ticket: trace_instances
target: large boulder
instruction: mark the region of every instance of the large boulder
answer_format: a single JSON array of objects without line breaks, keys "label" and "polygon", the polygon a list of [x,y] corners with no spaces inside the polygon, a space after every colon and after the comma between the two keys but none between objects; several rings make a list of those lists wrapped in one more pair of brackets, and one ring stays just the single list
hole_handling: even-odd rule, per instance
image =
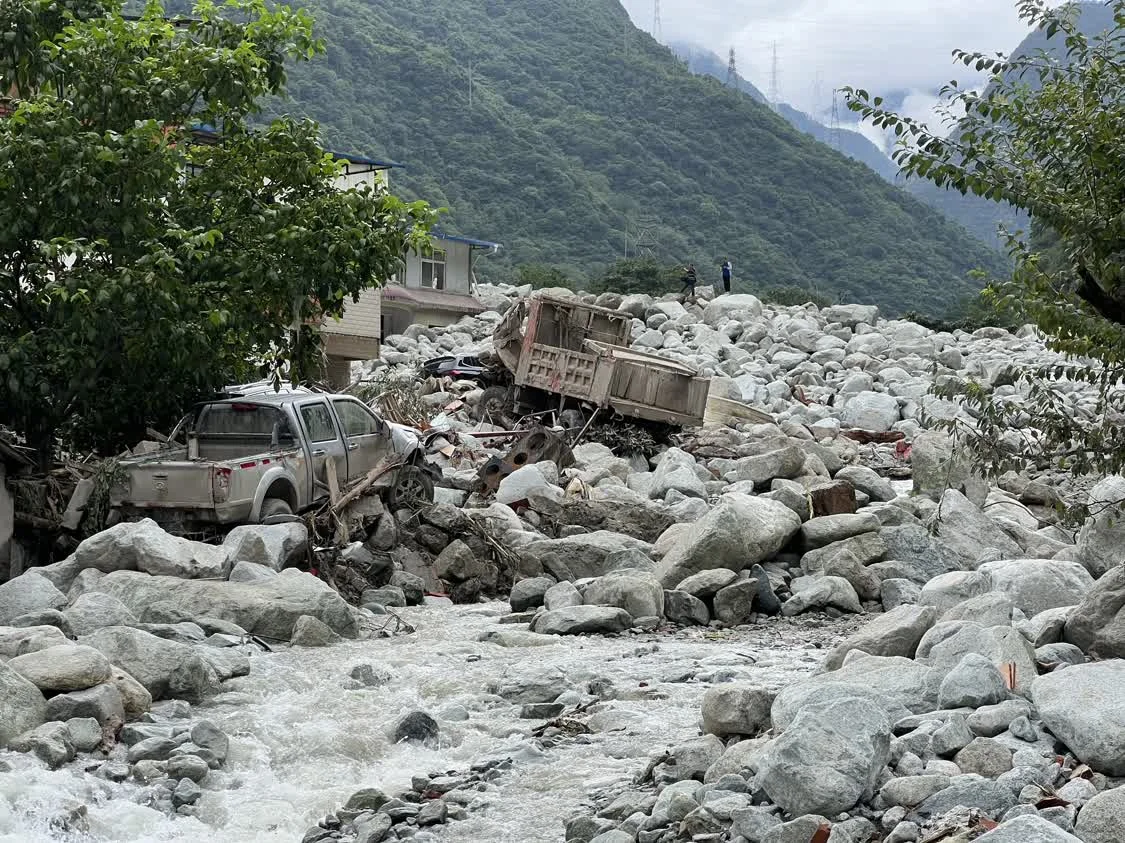
[{"label": "large boulder", "polygon": [[1125,785],[1113,789],[1104,791],[1092,797],[1081,809],[1075,829],[1076,833],[1083,843],[1120,843],[1122,832],[1125,827]]},{"label": "large boulder", "polygon": [[701,600],[708,600],[714,597],[717,592],[738,580],[738,573],[730,569],[723,568],[702,571],[685,578],[676,586],[676,590],[687,593]]},{"label": "large boulder", "polygon": [[117,598],[99,591],[92,591],[81,594],[63,613],[71,627],[72,632],[77,636],[88,634],[106,626],[132,626],[139,622],[138,618]]},{"label": "large boulder", "polygon": [[496,493],[497,502],[507,505],[512,505],[539,496],[549,499],[557,503],[561,502],[564,494],[562,490],[547,479],[537,465],[524,465],[501,480]]},{"label": "large boulder", "polygon": [[936,674],[929,665],[903,657],[882,657],[853,652],[840,669],[806,678],[781,689],[770,711],[774,730],[787,729],[799,710],[812,701],[859,696],[885,713],[892,723],[910,714],[928,713],[936,708],[938,687],[943,674]]},{"label": "large boulder", "polygon": [[877,656],[895,656],[912,658],[922,637],[937,620],[937,611],[932,607],[904,604],[876,617],[860,630],[835,647],[825,659],[824,668],[831,671],[841,667],[847,654],[854,650]]},{"label": "large boulder", "polygon": [[974,471],[966,449],[955,444],[949,435],[941,431],[921,431],[911,442],[911,462],[914,494],[938,501],[947,489],[954,489],[961,492],[978,505],[982,505],[988,493],[988,484]]},{"label": "large boulder", "polygon": [[1100,658],[1125,658],[1125,565],[1119,565],[1109,571],[1098,580],[1068,617],[1064,629],[1064,640],[1077,646],[1085,652]]},{"label": "large boulder", "polygon": [[870,796],[890,755],[891,727],[885,714],[859,696],[806,704],[782,735],[773,742],[760,762],[758,783],[773,801],[791,815],[817,814],[833,816],[854,807],[861,799]]},{"label": "large boulder", "polygon": [[8,666],[19,673],[44,692],[64,692],[82,690],[110,680],[111,665],[102,653],[88,646],[66,644],[48,648],[16,657],[9,662]]},{"label": "large boulder", "polygon": [[726,294],[718,296],[707,304],[704,309],[703,319],[705,324],[711,326],[717,326],[726,318],[731,318],[738,314],[744,315],[747,319],[756,320],[761,318],[763,309],[761,301],[755,296],[748,294]]},{"label": "large boulder", "polygon": [[72,556],[55,568],[60,579],[59,588],[69,588],[72,580],[81,570],[93,569],[108,573],[120,571],[139,571],[154,575],[184,579],[225,577],[229,571],[227,552],[223,547],[188,540],[170,535],[149,518],[138,522],[122,522],[83,541]]},{"label": "large boulder", "polygon": [[4,747],[21,734],[38,726],[45,722],[47,715],[47,703],[41,691],[16,671],[4,663],[0,661],[0,747]]},{"label": "large boulder", "polygon": [[825,308],[821,313],[828,323],[838,323],[848,328],[855,329],[858,325],[863,324],[874,326],[878,320],[879,310],[876,305],[838,304]]},{"label": "large boulder", "polygon": [[353,638],[358,634],[356,621],[349,606],[338,593],[318,578],[290,567],[268,581],[245,583],[220,581],[182,580],[127,571],[111,573],[99,582],[99,589],[117,598],[135,614],[143,619],[147,608],[160,601],[169,602],[193,618],[208,617],[233,622],[250,633],[275,641],[288,641],[297,619],[303,615],[315,617],[344,637]]},{"label": "large boulder", "polygon": [[67,598],[51,581],[36,571],[32,570],[0,585],[0,625],[5,625],[20,616],[44,610],[58,610],[66,606]]},{"label": "large boulder", "polygon": [[991,549],[999,552],[1000,558],[1013,559],[1022,556],[1022,549],[1003,529],[960,492],[950,489],[943,494],[933,521],[934,534],[959,555],[967,567],[975,567],[983,551]]},{"label": "large boulder", "polygon": [[618,500],[588,500],[578,499],[565,501],[560,512],[552,516],[561,526],[580,526],[590,532],[601,531],[623,535],[646,542],[652,541],[675,523],[675,519],[664,506],[649,502],[635,503]]},{"label": "large boulder", "polygon": [[833,609],[845,612],[856,613],[862,612],[863,608],[855,589],[847,579],[835,576],[800,577],[791,584],[793,594],[781,607],[782,615],[793,616],[807,611]]},{"label": "large boulder", "polygon": [[1004,822],[985,834],[975,839],[975,843],[1094,843],[1076,837],[1048,819],[1037,814],[1026,814]]},{"label": "large boulder", "polygon": [[58,645],[65,644],[69,641],[61,630],[54,626],[43,625],[28,627],[0,627],[0,661],[20,655]]},{"label": "large boulder", "polygon": [[589,633],[614,633],[621,632],[631,627],[633,618],[623,609],[612,607],[581,605],[546,611],[536,616],[531,625],[531,631],[543,634],[563,635]]},{"label": "large boulder", "polygon": [[710,612],[706,604],[701,600],[693,595],[683,591],[675,590],[664,590],[664,610],[665,618],[673,623],[681,625],[695,625],[706,626],[710,620]]},{"label": "large boulder", "polygon": [[723,495],[721,502],[685,532],[662,559],[657,573],[665,587],[674,588],[687,577],[704,570],[722,568],[738,571],[764,560],[779,551],[801,528],[801,520],[792,510],[778,502],[738,493]]},{"label": "large boulder", "polygon": [[757,685],[728,683],[712,687],[705,693],[702,704],[703,732],[724,738],[736,735],[752,737],[769,728],[771,723],[771,709],[777,693]]},{"label": "large boulder", "polygon": [[632,618],[651,617],[663,618],[664,612],[664,590],[660,583],[654,576],[638,571],[626,571],[612,572],[595,580],[586,587],[583,597],[585,605],[616,607],[626,610]]},{"label": "large boulder", "polygon": [[880,501],[884,502],[894,500],[897,496],[889,480],[879,475],[872,469],[865,466],[854,465],[844,467],[835,474],[835,481],[847,481],[853,488],[866,494],[873,501]]},{"label": "large boulder", "polygon": [[554,579],[549,577],[533,577],[523,579],[513,584],[510,593],[509,602],[513,612],[521,612],[542,606],[546,592],[556,584]]},{"label": "large boulder", "polygon": [[695,458],[683,451],[673,447],[664,452],[654,472],[648,494],[650,498],[663,500],[669,491],[676,491],[688,497],[707,498],[706,488],[702,480],[697,475]]},{"label": "large boulder", "polygon": [[489,576],[489,567],[487,563],[479,558],[469,546],[458,538],[444,548],[434,561],[433,568],[436,575],[442,580],[453,583],[458,583],[473,579],[483,579]]},{"label": "large boulder", "polygon": [[856,394],[849,398],[844,406],[840,421],[847,427],[880,433],[888,431],[902,419],[898,399],[888,394],[869,391],[864,391]]},{"label": "large boulder", "polygon": [[607,558],[618,552],[628,550],[638,550],[647,555],[652,555],[651,544],[626,535],[605,530],[557,539],[543,539],[531,542],[514,550],[523,558],[524,567],[532,573],[546,572],[560,580],[576,580],[591,577],[598,577],[608,572]]},{"label": "large boulder", "polygon": [[1037,675],[1034,648],[1020,633],[1010,626],[985,627],[970,621],[939,622],[925,634],[918,647],[917,658],[926,659],[943,675],[954,669],[968,653],[976,653],[988,659],[1000,670],[1005,665],[1013,665],[1015,672],[1015,689],[1021,693],[1026,693]]},{"label": "large boulder", "polygon": [[1029,617],[1050,609],[1079,605],[1094,584],[1093,578],[1083,566],[1075,562],[1061,560],[1013,559],[985,563],[978,570],[990,578],[993,591],[999,592],[1011,599],[1012,603]]},{"label": "large boulder", "polygon": [[934,607],[940,614],[954,608],[968,600],[979,597],[989,592],[992,582],[988,575],[977,571],[956,571],[940,575],[932,579],[922,587],[919,600],[920,604]]},{"label": "large boulder", "polygon": [[823,516],[810,519],[803,524],[800,531],[800,539],[806,549],[815,549],[827,546],[859,535],[879,531],[881,524],[875,516],[864,513],[844,514]]},{"label": "large boulder", "polygon": [[749,456],[733,461],[730,471],[724,473],[724,479],[733,482],[750,482],[757,488],[767,487],[774,479],[788,479],[797,477],[802,474],[808,455],[799,446],[789,446],[757,455]]},{"label": "large boulder", "polygon": [[1077,758],[1095,770],[1110,776],[1125,776],[1125,696],[1125,660],[1116,660],[1068,667],[1041,676],[1031,685],[1031,697],[1045,726],[1071,750]]},{"label": "large boulder", "polygon": [[1077,560],[1095,577],[1100,577],[1111,569],[1125,561],[1125,476],[1111,476],[1100,481],[1089,493],[1088,504],[1091,515],[1080,530],[1077,541]]},{"label": "large boulder", "polygon": [[240,562],[248,562],[277,571],[297,564],[306,558],[309,532],[303,523],[295,522],[275,525],[248,525],[238,526],[227,535],[223,543],[228,569]]},{"label": "large boulder", "polygon": [[916,573],[915,580],[920,585],[942,574],[962,569],[964,564],[960,556],[944,542],[936,538],[923,526],[916,524],[908,524],[900,526],[885,527],[878,533],[886,552],[882,558],[908,563]]},{"label": "large boulder", "polygon": [[218,677],[213,667],[196,653],[193,647],[164,639],[141,630],[125,627],[106,627],[80,639],[80,643],[96,649],[142,684],[154,699],[182,698],[196,701],[217,690],[219,683]]}]

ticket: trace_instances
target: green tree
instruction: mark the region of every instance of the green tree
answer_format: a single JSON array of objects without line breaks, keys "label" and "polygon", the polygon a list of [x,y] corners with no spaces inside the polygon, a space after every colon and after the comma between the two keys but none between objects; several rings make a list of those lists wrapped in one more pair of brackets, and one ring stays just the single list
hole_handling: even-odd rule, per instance
[{"label": "green tree", "polygon": [[656,259],[646,257],[619,260],[607,268],[602,276],[593,280],[589,286],[589,291],[595,293],[610,292],[625,294],[643,293],[659,297],[670,292],[678,292],[680,288],[680,279],[684,273],[684,267],[680,265],[669,266],[659,263]]},{"label": "green tree", "polygon": [[557,288],[575,289],[575,284],[565,273],[555,267],[536,263],[522,264],[518,268],[519,283],[529,285],[536,289]]},{"label": "green tree", "polygon": [[[6,36],[0,44],[0,90],[11,92],[7,117],[0,119],[0,422],[18,430],[49,460],[58,436],[70,445],[113,449],[143,433],[145,424],[169,424],[187,404],[228,383],[271,372],[300,378],[319,365],[319,322],[340,314],[348,298],[394,274],[406,248],[421,243],[433,215],[423,203],[406,205],[380,188],[339,192],[334,185],[339,165],[320,149],[316,124],[280,117],[251,132],[261,99],[285,93],[286,62],[307,60],[322,50],[306,13],[256,0],[234,0],[222,6],[199,0],[189,21],[169,21],[154,1],[136,19],[124,16],[120,0],[13,0],[2,7]],[[191,128],[202,124],[214,127],[205,144]]]},{"label": "green tree", "polygon": [[[949,382],[939,393],[960,398],[977,419],[975,426],[949,424],[968,438],[993,472],[1029,465],[1061,465],[1080,473],[1125,469],[1125,397],[1119,385],[1125,373],[1125,103],[1125,0],[1113,0],[1113,26],[1100,37],[1088,37],[1077,27],[1075,6],[1051,9],[1045,0],[1018,0],[1019,16],[1050,38],[1061,37],[1066,47],[1061,58],[1042,50],[1013,58],[958,51],[953,55],[965,65],[990,72],[993,80],[983,92],[963,89],[954,82],[943,90],[948,131],[939,131],[883,108],[881,99],[861,90],[848,90],[849,107],[877,126],[895,132],[901,139],[894,157],[908,175],[1014,206],[1030,213],[1037,236],[1027,240],[1020,232],[1006,235],[1016,268],[1011,277],[994,282],[986,294],[999,310],[1035,324],[1049,336],[1051,347],[1074,360],[1068,365],[1018,373],[1030,387],[1031,406],[995,401],[985,384]],[[1057,384],[1067,379],[1097,386],[1101,398],[1096,415],[1086,418],[1063,399]],[[1037,248],[1050,249],[1047,258]]]}]

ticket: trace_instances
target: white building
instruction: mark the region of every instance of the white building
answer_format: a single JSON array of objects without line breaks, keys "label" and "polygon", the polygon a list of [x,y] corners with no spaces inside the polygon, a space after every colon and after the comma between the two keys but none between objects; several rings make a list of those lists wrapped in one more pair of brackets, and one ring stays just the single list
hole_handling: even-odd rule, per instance
[{"label": "white building", "polygon": [[[356,302],[347,301],[341,319],[326,319],[321,327],[326,357],[325,381],[341,389],[350,383],[350,362],[370,360],[379,357],[381,337],[401,333],[414,323],[430,327],[443,327],[454,323],[464,315],[483,312],[484,308],[473,296],[475,260],[482,254],[495,254],[502,246],[489,241],[435,232],[431,246],[422,252],[404,255],[404,269],[383,285],[363,291]],[[343,190],[364,185],[389,187],[389,172],[404,165],[361,156],[329,151],[330,155],[344,164],[337,185]],[[200,126],[193,130],[193,143],[217,143],[220,136],[212,127]]]}]

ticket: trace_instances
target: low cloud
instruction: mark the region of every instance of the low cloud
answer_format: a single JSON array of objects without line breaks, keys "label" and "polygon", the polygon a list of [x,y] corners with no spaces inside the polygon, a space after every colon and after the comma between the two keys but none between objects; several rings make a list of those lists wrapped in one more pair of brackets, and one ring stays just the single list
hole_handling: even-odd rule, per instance
[{"label": "low cloud", "polygon": [[[688,39],[723,56],[732,45],[736,50],[740,72],[764,92],[771,89],[773,44],[777,43],[779,91],[782,99],[810,113],[830,114],[833,89],[845,86],[864,88],[874,93],[909,92],[907,109],[916,117],[932,111],[931,100],[942,85],[952,80],[974,87],[984,83],[984,76],[952,61],[953,49],[1010,53],[1029,31],[1018,17],[1014,0],[832,0],[660,0],[664,39]],[[653,0],[624,0],[638,27],[652,29]]]}]

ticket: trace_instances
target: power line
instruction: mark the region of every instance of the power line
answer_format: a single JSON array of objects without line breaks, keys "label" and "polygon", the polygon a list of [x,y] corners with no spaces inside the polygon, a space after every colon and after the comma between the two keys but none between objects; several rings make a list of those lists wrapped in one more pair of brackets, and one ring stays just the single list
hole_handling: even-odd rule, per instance
[{"label": "power line", "polygon": [[661,7],[660,0],[654,0],[654,8],[652,36],[658,43],[662,42],[662,34]]},{"label": "power line", "polygon": [[726,84],[730,87],[738,88],[738,76],[736,62],[736,56],[734,47],[732,46],[729,51],[729,59]]}]

